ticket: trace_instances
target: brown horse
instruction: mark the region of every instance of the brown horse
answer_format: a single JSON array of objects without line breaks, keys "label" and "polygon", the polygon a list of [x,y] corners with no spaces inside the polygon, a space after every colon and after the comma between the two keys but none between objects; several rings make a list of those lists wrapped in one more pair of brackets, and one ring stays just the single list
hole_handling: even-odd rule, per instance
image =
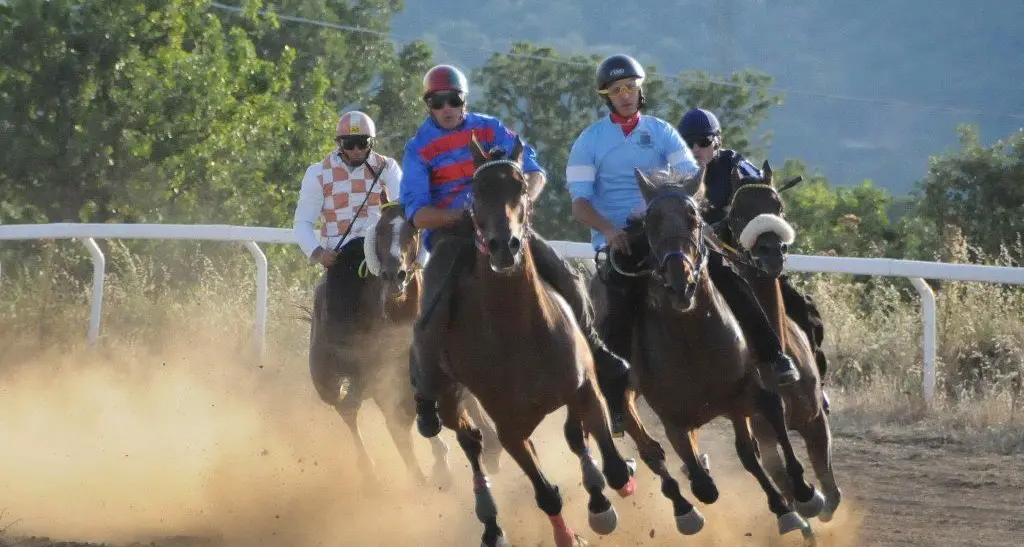
[{"label": "brown horse", "polygon": [[[357,239],[347,247],[317,286],[311,325],[310,366],[313,383],[321,399],[337,411],[351,431],[358,453],[358,465],[366,486],[377,486],[379,482],[358,426],[358,414],[364,400],[373,399],[382,412],[389,432],[411,476],[421,485],[427,481],[413,453],[411,427],[415,419],[415,409],[407,369],[411,325],[419,310],[421,275],[417,260],[420,250],[420,237],[396,202],[387,203],[385,196],[380,219],[372,225],[361,245]],[[448,447],[439,437],[430,439],[434,456],[433,482],[446,488],[452,480],[447,460]],[[467,408],[485,425],[487,437],[495,438],[496,434],[487,424],[474,401],[467,401]],[[488,468],[496,469],[499,450],[488,451]]]},{"label": "brown horse", "polygon": [[[616,513],[603,492],[606,482],[624,496],[635,491],[632,471],[614,446],[603,396],[598,389],[593,360],[583,335],[566,301],[540,278],[531,251],[529,220],[530,200],[522,165],[523,143],[517,139],[512,153],[504,159],[491,159],[474,138],[470,144],[476,169],[472,184],[472,222],[477,244],[474,264],[455,281],[455,297],[440,343],[447,357],[443,365],[453,382],[438,400],[443,426],[453,429],[472,466],[477,518],[484,524],[483,545],[491,546],[508,544],[497,518],[497,508],[480,463],[481,437],[466,413],[458,407],[458,392],[464,388],[473,393],[494,421],[501,445],[527,475],[535,490],[537,504],[550,518],[556,547],[568,547],[584,543],[564,523],[560,491],[542,473],[530,435],[545,417],[564,406],[568,408],[564,431],[570,448],[579,458],[589,499],[590,526],[600,534],[612,533],[617,523]],[[587,434],[596,438],[604,465],[603,476],[587,446]]]},{"label": "brown horse", "polygon": [[[773,174],[769,162],[764,161],[762,180],[742,179],[738,170],[733,171],[734,194],[727,219],[727,226],[734,237],[732,242],[745,257],[733,261],[752,289],[774,325],[786,351],[800,370],[801,378],[799,382],[779,389],[785,403],[789,429],[798,432],[804,440],[810,461],[825,495],[825,507],[819,517],[822,521],[829,521],[840,503],[841,493],[837,486],[832,467],[832,440],[828,416],[823,407],[822,387],[815,353],[807,334],[787,313],[779,278],[783,271],[785,254],[795,238],[795,231],[783,216],[783,201],[774,186]],[[773,432],[767,420],[759,416],[753,423],[757,438],[765,446],[761,455],[766,467],[785,492],[792,489],[785,475]]]},{"label": "brown horse", "polygon": [[[802,515],[814,516],[821,510],[822,498],[803,478],[803,469],[795,455],[787,435],[782,401],[776,394],[764,388],[736,319],[708,275],[707,254],[701,208],[704,204],[703,170],[695,177],[682,182],[668,181],[666,175],[653,182],[637,169],[636,178],[645,201],[643,254],[650,265],[646,302],[635,326],[633,368],[640,392],[663,423],[667,437],[687,467],[693,493],[702,503],[714,503],[719,494],[707,468],[698,461],[696,430],[717,417],[727,417],[733,424],[737,451],[745,469],[755,477],[766,494],[770,510],[776,515],[780,535],[799,529],[807,536],[813,536]],[[662,479],[662,493],[672,501],[678,530],[686,535],[701,531],[705,519],[680,492],[678,484],[666,468],[664,451],[637,422],[635,406],[630,405],[628,429],[645,463]],[[795,487],[799,515],[764,470],[748,420],[759,412],[769,417],[786,456],[787,468]],[[602,291],[594,284],[595,295]]]}]

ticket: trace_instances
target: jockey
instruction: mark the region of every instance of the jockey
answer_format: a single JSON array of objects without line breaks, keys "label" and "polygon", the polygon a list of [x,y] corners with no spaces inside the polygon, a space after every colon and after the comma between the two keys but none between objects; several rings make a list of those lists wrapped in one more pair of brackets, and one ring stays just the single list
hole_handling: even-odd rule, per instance
[{"label": "jockey", "polygon": [[[724,148],[720,122],[714,114],[707,110],[694,108],[685,113],[678,124],[678,131],[691,149],[699,164],[706,167],[705,184],[710,207],[704,214],[705,221],[710,224],[720,223],[726,218],[733,195],[732,170],[738,168],[742,178],[763,179],[763,173],[736,151]],[[821,347],[824,331],[821,316],[810,295],[802,295],[792,284],[787,276],[782,276],[779,281],[788,315],[794,319],[806,333],[814,350],[819,372],[823,377],[827,369],[827,359]]]},{"label": "jockey", "polygon": [[[473,134],[485,150],[499,149],[510,155],[517,135],[495,118],[467,110],[468,81],[462,72],[453,66],[437,65],[424,75],[422,96],[428,115],[414,136],[407,142],[403,159],[403,178],[400,202],[405,208],[406,216],[416,227],[424,230],[424,244],[432,254],[424,270],[423,307],[414,331],[410,371],[416,393],[417,427],[424,437],[436,436],[441,429],[436,399],[450,380],[441,368],[441,357],[437,342],[447,321],[452,294],[449,279],[473,248],[472,224],[467,216],[475,164],[469,147]],[[570,305],[594,355],[601,386],[614,415],[622,420],[629,365],[606,348],[594,330],[589,301],[572,269],[544,240],[534,233],[528,240],[538,272]],[[531,198],[536,199],[546,183],[546,176],[530,146],[524,146],[523,167]]]},{"label": "jockey", "polygon": [[[655,117],[641,114],[645,104],[642,88],[645,72],[639,63],[627,55],[614,55],[603,60],[597,68],[596,85],[598,93],[604,96],[611,115],[595,122],[580,134],[570,152],[566,175],[574,218],[592,229],[592,243],[595,250],[624,255],[623,261],[635,265],[643,258],[637,248],[640,223],[631,220],[643,208],[644,202],[633,172],[634,167],[648,172],[667,168],[686,175],[697,173],[699,167],[690,149],[670,124]],[[779,340],[752,292],[739,275],[712,257],[709,273],[737,317],[746,337],[761,358],[770,361],[779,386],[799,380],[799,372],[783,351]],[[610,267],[610,260],[605,260],[599,278],[605,286],[608,308],[601,330],[612,350],[623,355],[631,355],[633,329],[637,312],[644,298],[646,285],[637,278],[627,276]]]},{"label": "jockey", "polygon": [[[364,112],[352,111],[342,115],[337,122],[335,140],[337,147],[320,162],[308,166],[302,181],[299,199],[294,215],[294,233],[300,247],[311,263],[319,263],[327,269],[334,264],[339,255],[357,247],[361,249],[371,214],[379,214],[382,190],[393,196],[399,194],[402,169],[395,160],[373,151],[376,135],[374,121]],[[321,223],[319,238],[315,227],[318,219]]]}]

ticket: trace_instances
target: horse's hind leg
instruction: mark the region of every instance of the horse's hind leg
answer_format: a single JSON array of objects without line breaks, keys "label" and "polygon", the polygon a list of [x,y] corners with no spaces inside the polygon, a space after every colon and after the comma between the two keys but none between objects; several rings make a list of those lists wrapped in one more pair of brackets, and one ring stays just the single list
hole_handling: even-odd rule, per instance
[{"label": "horse's hind leg", "polygon": [[590,528],[600,535],[607,535],[613,532],[617,526],[617,514],[603,491],[606,486],[604,477],[598,468],[596,460],[590,452],[578,413],[570,406],[564,428],[564,433],[568,444],[573,453],[579,458],[583,477],[583,484],[589,495],[588,508]]},{"label": "horse's hind leg", "polygon": [[810,526],[798,513],[794,512],[777,487],[770,479],[758,456],[757,444],[751,433],[747,420],[745,416],[732,416],[731,420],[734,428],[736,449],[744,468],[755,477],[767,496],[770,510],[776,515],[779,533],[785,534],[795,530],[804,530],[805,537],[810,534]]},{"label": "horse's hind leg", "polygon": [[636,483],[633,477],[635,469],[623,459],[615,445],[604,404],[594,380],[589,378],[581,387],[577,394],[577,400],[573,403],[575,415],[581,418],[587,432],[595,438],[602,458],[604,474],[608,481],[609,485],[623,497],[627,497],[635,492]]},{"label": "horse's hind leg", "polygon": [[426,484],[426,477],[420,467],[413,450],[411,429],[415,416],[411,400],[407,406],[403,402],[388,410],[383,409],[386,426],[409,474],[417,484],[421,486]]},{"label": "horse's hind leg", "polygon": [[500,471],[500,458],[502,450],[500,442],[494,429],[480,407],[479,402],[472,395],[467,393],[463,399],[463,403],[466,409],[474,423],[482,433],[483,447],[484,452],[483,457],[484,464],[489,473],[496,474]]},{"label": "horse's hind leg", "polygon": [[459,397],[457,391],[453,389],[441,396],[439,402],[439,413],[443,425],[455,431],[457,439],[468,459],[472,470],[476,515],[485,528],[482,538],[482,545],[488,547],[503,546],[507,545],[504,533],[497,523],[497,510],[496,503],[490,489],[489,481],[481,466],[482,441],[480,431],[474,426],[465,410],[459,408]]},{"label": "horse's hind leg", "polygon": [[518,431],[513,435],[499,427],[498,432],[503,446],[510,456],[514,459],[530,480],[535,490],[535,497],[538,507],[548,515],[551,522],[556,547],[574,547],[585,546],[586,542],[572,531],[565,522],[561,514],[563,505],[559,489],[548,481],[539,468],[535,449],[532,442]]},{"label": "horse's hind leg", "polygon": [[773,391],[760,389],[757,397],[758,407],[764,417],[772,427],[783,454],[787,471],[791,480],[795,501],[800,514],[807,518],[817,516],[824,507],[824,497],[804,479],[804,468],[797,458],[789,437],[782,397]]},{"label": "horse's hind leg", "polygon": [[841,492],[837,485],[832,468],[832,440],[828,416],[822,411],[817,417],[801,430],[808,452],[810,460],[825,496],[825,507],[818,516],[821,521],[826,522],[830,521],[841,500]]}]

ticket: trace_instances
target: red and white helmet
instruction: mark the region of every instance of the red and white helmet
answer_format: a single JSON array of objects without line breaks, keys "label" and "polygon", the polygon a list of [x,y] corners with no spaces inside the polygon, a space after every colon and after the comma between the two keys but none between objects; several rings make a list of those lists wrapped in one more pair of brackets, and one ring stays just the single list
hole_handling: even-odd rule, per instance
[{"label": "red and white helmet", "polygon": [[360,111],[351,111],[343,114],[339,119],[337,123],[336,132],[336,137],[359,136],[376,137],[376,130],[374,121],[366,114]]}]

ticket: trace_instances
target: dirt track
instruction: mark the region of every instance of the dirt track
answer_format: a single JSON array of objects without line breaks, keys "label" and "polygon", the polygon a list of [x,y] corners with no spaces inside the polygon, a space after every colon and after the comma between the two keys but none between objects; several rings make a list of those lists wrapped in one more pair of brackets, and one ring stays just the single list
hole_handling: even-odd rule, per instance
[{"label": "dirt track", "polygon": [[[0,462],[0,528],[7,526],[6,545],[41,547],[59,545],[55,540],[165,547],[279,545],[300,547],[320,545],[478,545],[480,527],[473,517],[468,468],[448,432],[456,486],[447,492],[414,488],[407,482],[394,449],[383,435],[380,414],[371,406],[361,420],[385,486],[367,497],[350,469],[349,435],[340,419],[316,401],[303,370],[231,371],[205,365],[210,358],[164,358],[162,367],[114,365],[68,372],[56,365],[5,381],[0,409],[0,443],[5,447]],[[969,448],[920,435],[878,434],[875,429],[846,424],[840,411],[837,417],[836,469],[845,498],[834,523],[814,523],[822,546],[1024,546],[1024,454],[971,453]],[[577,467],[560,436],[560,419],[552,416],[535,436],[543,467],[564,492],[567,521],[596,546],[767,546],[802,545],[799,537],[778,538],[763,495],[737,462],[725,425],[715,425],[702,439],[723,494],[718,503],[702,508],[709,522],[701,535],[685,539],[675,532],[670,508],[647,469],[641,468],[638,494],[628,500],[613,499],[620,514],[620,529],[603,539],[586,529],[585,502]],[[550,545],[548,520],[535,508],[528,482],[505,458],[505,471],[492,478],[504,527],[516,546]],[[427,470],[431,455],[425,442],[416,442],[419,458]],[[619,442],[625,453],[635,453],[629,440]],[[26,537],[51,536],[54,542]]]}]

